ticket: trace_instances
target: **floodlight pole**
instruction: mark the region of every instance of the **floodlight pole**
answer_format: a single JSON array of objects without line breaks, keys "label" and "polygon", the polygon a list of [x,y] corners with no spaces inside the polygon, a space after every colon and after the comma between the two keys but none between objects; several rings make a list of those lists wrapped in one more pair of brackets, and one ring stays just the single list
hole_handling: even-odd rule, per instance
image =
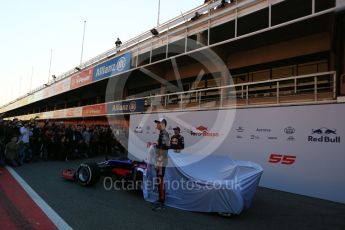
[{"label": "floodlight pole", "polygon": [[158,0],[158,10],[157,23],[157,28],[159,26],[160,22],[160,0]]},{"label": "floodlight pole", "polygon": [[47,83],[49,83],[50,75],[51,71],[52,59],[53,49],[51,49],[50,60],[49,68],[48,79]]},{"label": "floodlight pole", "polygon": [[32,84],[34,69],[33,65],[31,69],[30,83],[30,88],[29,90],[31,93],[32,89]]},{"label": "floodlight pole", "polygon": [[86,20],[84,20],[84,26],[83,30],[82,45],[81,54],[80,63],[80,67],[82,65],[83,55],[84,45],[85,31],[86,24]]}]

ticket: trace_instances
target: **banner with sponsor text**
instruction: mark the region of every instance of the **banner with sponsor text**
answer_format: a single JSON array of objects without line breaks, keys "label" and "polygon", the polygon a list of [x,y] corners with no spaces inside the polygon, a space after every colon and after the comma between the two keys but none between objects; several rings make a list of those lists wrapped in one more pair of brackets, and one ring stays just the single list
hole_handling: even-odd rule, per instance
[{"label": "banner with sponsor text", "polygon": [[98,65],[94,67],[93,74],[93,81],[97,81],[102,79],[111,77],[112,76],[128,70],[130,69],[131,59],[131,53],[127,53],[123,55],[112,59]]},{"label": "banner with sponsor text", "polygon": [[107,104],[107,111],[108,115],[116,114],[131,113],[140,112],[144,112],[144,99],[136,99],[132,100],[119,102],[112,102]]},{"label": "banner with sponsor text", "polygon": [[[157,142],[158,134],[154,120],[161,116],[167,119],[167,129],[171,136],[173,132],[172,127],[179,126],[185,139],[186,152],[190,152],[193,148],[193,153],[197,154],[207,148],[212,149],[212,154],[225,154],[236,160],[252,161],[260,164],[265,169],[260,185],[264,187],[345,203],[345,104],[325,104],[323,105],[289,106],[283,107],[254,108],[230,110],[184,112],[153,114],[147,115],[143,114],[131,115],[130,120],[129,142],[128,146],[131,155],[145,155],[147,150],[146,142]],[[228,118],[233,116],[233,121],[229,122],[221,116],[224,112]],[[222,117],[221,125],[217,124],[219,117]],[[208,146],[203,145],[206,141]],[[224,129],[228,126],[228,130]]]}]

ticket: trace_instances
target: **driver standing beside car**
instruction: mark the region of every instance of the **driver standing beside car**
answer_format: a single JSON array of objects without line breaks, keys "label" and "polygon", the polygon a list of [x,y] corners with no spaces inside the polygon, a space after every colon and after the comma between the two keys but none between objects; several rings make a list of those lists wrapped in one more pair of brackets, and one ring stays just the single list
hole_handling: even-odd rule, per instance
[{"label": "driver standing beside car", "polygon": [[173,128],[174,132],[174,134],[171,138],[170,143],[170,148],[174,150],[176,153],[180,153],[184,148],[184,138],[180,133],[180,129],[177,125],[177,127]]},{"label": "driver standing beside car", "polygon": [[167,121],[165,119],[161,118],[160,119],[153,121],[155,122],[157,126],[156,128],[160,131],[156,147],[156,158],[155,160],[156,174],[158,185],[159,196],[158,201],[153,209],[153,211],[160,210],[164,208],[165,197],[164,180],[165,168],[167,164],[168,158],[167,153],[168,155],[169,143],[170,140],[168,132],[166,130]]}]

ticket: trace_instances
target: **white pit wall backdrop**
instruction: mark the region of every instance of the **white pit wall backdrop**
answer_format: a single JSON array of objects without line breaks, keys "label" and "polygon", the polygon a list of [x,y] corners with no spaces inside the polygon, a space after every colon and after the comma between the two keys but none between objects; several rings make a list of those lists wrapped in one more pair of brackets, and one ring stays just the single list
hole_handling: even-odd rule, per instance
[{"label": "white pit wall backdrop", "polygon": [[197,154],[201,152],[209,151],[213,154],[225,154],[236,160],[244,160],[256,162],[264,168],[264,173],[260,182],[260,186],[329,200],[345,204],[345,104],[325,104],[323,105],[312,105],[277,107],[255,108],[231,110],[204,111],[149,114],[131,115],[130,120],[129,146],[130,157],[144,159],[147,152],[146,142],[157,142],[158,132],[155,128],[154,120],[162,116],[168,121],[167,130],[172,136],[174,126],[179,126],[185,139],[186,148],[181,154],[185,152]]}]

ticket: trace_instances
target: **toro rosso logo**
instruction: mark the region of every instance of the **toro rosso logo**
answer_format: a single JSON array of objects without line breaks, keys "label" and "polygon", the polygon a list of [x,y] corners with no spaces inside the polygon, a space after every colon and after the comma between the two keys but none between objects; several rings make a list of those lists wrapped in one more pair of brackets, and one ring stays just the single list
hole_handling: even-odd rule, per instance
[{"label": "toro rosso logo", "polygon": [[337,136],[337,133],[335,129],[330,129],[325,127],[321,127],[323,128],[314,129],[313,128],[310,136],[308,136],[308,142],[335,143],[340,143],[340,136]]},{"label": "toro rosso logo", "polygon": [[198,130],[202,132],[204,132],[208,131],[208,128],[203,126],[200,126],[196,128]]},{"label": "toro rosso logo", "polygon": [[217,132],[210,132],[207,127],[201,125],[201,126],[195,128],[195,130],[190,132],[190,133],[192,136],[196,136],[213,137],[218,137],[219,135],[219,133]]}]

